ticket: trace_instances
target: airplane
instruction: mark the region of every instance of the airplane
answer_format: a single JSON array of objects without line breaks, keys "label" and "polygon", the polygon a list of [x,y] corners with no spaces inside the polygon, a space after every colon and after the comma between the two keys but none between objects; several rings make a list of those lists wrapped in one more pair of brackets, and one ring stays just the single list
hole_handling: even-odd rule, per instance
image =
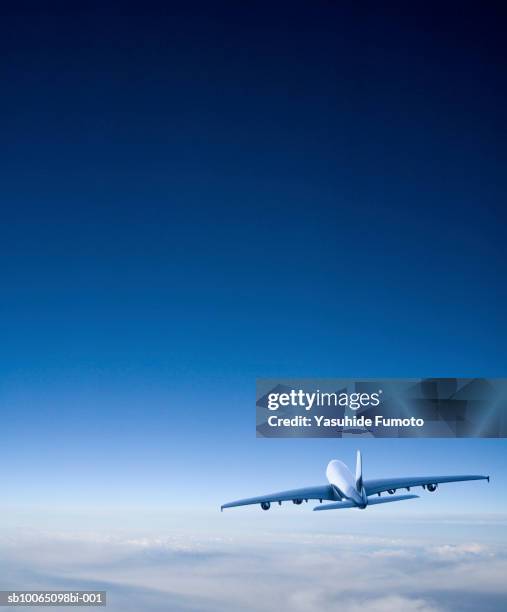
[{"label": "airplane", "polygon": [[[421,487],[430,492],[435,492],[439,484],[444,483],[486,479],[489,483],[491,477],[482,475],[473,475],[408,477],[367,480],[363,480],[361,451],[357,450],[355,478],[344,462],[337,460],[330,460],[326,470],[326,476],[329,484],[285,491],[257,497],[248,498],[227,503],[221,506],[221,510],[233,507],[259,504],[263,510],[269,510],[273,502],[281,505],[283,501],[291,501],[295,504],[299,505],[310,500],[317,500],[322,504],[323,500],[334,502],[315,506],[312,510],[317,511],[353,508],[364,509],[368,506],[419,498],[419,495],[410,494],[394,495],[398,489],[406,489],[409,493],[412,487]],[[390,497],[380,495],[385,492],[389,493]]]}]

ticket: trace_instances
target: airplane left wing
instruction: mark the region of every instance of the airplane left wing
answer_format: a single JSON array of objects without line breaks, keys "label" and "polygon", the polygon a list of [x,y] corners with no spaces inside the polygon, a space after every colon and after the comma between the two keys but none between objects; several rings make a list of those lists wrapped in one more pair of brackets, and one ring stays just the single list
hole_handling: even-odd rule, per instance
[{"label": "airplane left wing", "polygon": [[266,503],[270,503],[295,500],[304,500],[313,499],[338,501],[340,498],[331,485],[322,485],[324,486],[309,487],[279,492],[257,497],[248,498],[227,503],[221,506],[221,509],[239,506]]},{"label": "airplane left wing", "polygon": [[411,477],[393,478],[370,480],[364,480],[364,486],[367,496],[390,490],[420,486],[433,485],[443,483],[468,481],[485,479],[489,481],[489,476],[479,475],[459,475],[455,476],[447,476]]}]

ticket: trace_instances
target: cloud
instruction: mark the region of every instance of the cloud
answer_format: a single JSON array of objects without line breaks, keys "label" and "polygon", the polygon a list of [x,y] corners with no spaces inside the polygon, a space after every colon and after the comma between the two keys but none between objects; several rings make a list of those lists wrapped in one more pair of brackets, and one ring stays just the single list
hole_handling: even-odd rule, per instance
[{"label": "cloud", "polygon": [[405,597],[397,595],[392,595],[361,602],[360,604],[353,604],[345,608],[345,612],[436,612],[441,609],[422,599]]},{"label": "cloud", "polygon": [[430,545],[422,541],[348,535],[280,534],[274,533],[232,537],[130,534],[114,536],[90,533],[31,533],[0,538],[0,570],[5,588],[99,588],[108,590],[108,608],[110,612],[139,609],[156,612],[169,609],[179,611],[224,612],[237,610],[270,612],[286,607],[297,612],[338,609],[342,612],[449,612],[456,609],[465,610],[468,602],[481,600],[481,612],[502,610],[507,594],[506,580],[507,560],[502,550],[475,542],[440,542]]},{"label": "cloud", "polygon": [[410,550],[398,549],[394,548],[392,549],[384,549],[374,550],[371,554],[371,558],[399,558],[406,559],[414,557],[414,552]]},{"label": "cloud", "polygon": [[493,553],[484,545],[476,543],[469,543],[465,544],[453,545],[447,544],[428,549],[429,552],[442,559],[452,560],[469,557],[485,556],[491,556]]}]

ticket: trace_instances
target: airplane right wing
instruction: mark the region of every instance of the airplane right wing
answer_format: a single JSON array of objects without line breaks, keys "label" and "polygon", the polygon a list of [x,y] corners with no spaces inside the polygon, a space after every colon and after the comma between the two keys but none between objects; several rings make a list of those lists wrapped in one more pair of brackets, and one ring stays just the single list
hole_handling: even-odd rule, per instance
[{"label": "airplane right wing", "polygon": [[435,476],[391,478],[371,480],[364,480],[364,486],[367,496],[390,490],[420,486],[424,486],[452,482],[458,482],[485,479],[489,481],[489,476],[479,475],[459,475],[455,476]]},{"label": "airplane right wing", "polygon": [[221,510],[232,507],[265,503],[270,503],[295,500],[306,500],[310,499],[338,501],[340,498],[331,485],[322,485],[324,486],[310,487],[279,492],[257,497],[248,498],[227,503],[221,506]]}]

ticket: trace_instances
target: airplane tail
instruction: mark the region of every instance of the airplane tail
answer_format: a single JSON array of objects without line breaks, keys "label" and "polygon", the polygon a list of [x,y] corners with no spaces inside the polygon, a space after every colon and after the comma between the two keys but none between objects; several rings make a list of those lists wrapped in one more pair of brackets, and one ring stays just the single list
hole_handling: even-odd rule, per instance
[{"label": "airplane tail", "polygon": [[356,461],[356,468],[355,481],[356,489],[361,495],[363,486],[362,467],[362,458],[360,450],[357,450]]},{"label": "airplane tail", "polygon": [[[388,503],[400,501],[417,498],[420,496],[416,495],[399,495],[397,496],[381,497],[377,497],[368,500],[368,506],[372,505]],[[356,503],[352,501],[344,501],[335,503],[319,505],[313,508],[314,511],[319,511],[340,509],[353,508],[357,507]]]}]

